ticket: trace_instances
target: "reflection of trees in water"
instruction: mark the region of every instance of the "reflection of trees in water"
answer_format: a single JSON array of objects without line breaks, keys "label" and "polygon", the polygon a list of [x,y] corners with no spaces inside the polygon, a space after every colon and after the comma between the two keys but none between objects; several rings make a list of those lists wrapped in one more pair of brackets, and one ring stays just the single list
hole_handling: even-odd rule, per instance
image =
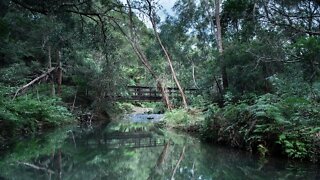
[{"label": "reflection of trees in water", "polygon": [[[144,127],[140,124],[134,124],[131,126],[127,124],[118,124],[113,126],[82,129],[74,129],[70,132],[70,128],[62,129],[42,138],[35,138],[30,141],[21,142],[17,144],[12,154],[0,162],[0,175],[6,178],[17,179],[51,179],[74,179],[170,179],[175,169],[174,179],[215,179],[236,179],[240,177],[245,179],[284,178],[288,177],[301,178],[309,177],[315,179],[319,177],[319,170],[315,167],[306,166],[299,164],[290,164],[274,160],[263,161],[248,154],[240,151],[235,151],[231,149],[215,147],[200,143],[198,140],[185,135],[168,132],[162,132],[152,126],[146,126]],[[146,140],[150,142],[149,138],[158,140],[161,139],[162,145],[152,146],[153,140],[148,148],[142,146],[142,141]],[[185,145],[185,152],[182,151]]]},{"label": "reflection of trees in water", "polygon": [[157,179],[156,177],[160,178],[161,176],[162,178],[163,170],[163,165],[167,159],[169,151],[170,143],[170,139],[165,145],[163,148],[163,149],[160,154],[153,168],[151,168],[151,171],[148,178],[146,179],[150,180],[153,179]]},{"label": "reflection of trees in water", "polygon": [[[175,175],[175,179],[237,179],[266,179],[270,178],[274,179],[289,178],[300,178],[304,179],[306,178],[317,179],[319,172],[315,166],[307,166],[300,163],[293,164],[292,162],[287,162],[282,159],[270,159],[268,160],[260,159],[248,153],[222,147],[210,147],[204,144],[202,145],[197,141],[193,141],[189,137],[188,139],[184,156]],[[165,175],[170,180],[170,176],[179,158],[183,148],[183,142],[179,144],[175,144],[171,146],[168,155],[168,159],[162,166],[161,173],[157,173],[151,172],[151,179],[163,179]]]}]

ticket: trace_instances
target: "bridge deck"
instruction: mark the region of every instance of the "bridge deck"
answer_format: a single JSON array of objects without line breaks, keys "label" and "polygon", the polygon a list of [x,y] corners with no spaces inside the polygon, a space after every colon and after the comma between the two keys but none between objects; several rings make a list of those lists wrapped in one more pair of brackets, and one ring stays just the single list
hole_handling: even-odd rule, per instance
[{"label": "bridge deck", "polygon": [[[129,94],[125,96],[108,96],[108,99],[112,100],[116,100],[120,101],[124,100],[135,101],[160,101],[162,100],[162,96],[160,92],[158,91],[156,87],[138,86],[127,86],[128,92]],[[167,88],[168,95],[171,97],[180,97],[179,89],[177,88],[169,88],[171,87]],[[196,91],[197,89],[192,88],[190,89],[184,89],[184,90],[186,94],[190,94]]]}]

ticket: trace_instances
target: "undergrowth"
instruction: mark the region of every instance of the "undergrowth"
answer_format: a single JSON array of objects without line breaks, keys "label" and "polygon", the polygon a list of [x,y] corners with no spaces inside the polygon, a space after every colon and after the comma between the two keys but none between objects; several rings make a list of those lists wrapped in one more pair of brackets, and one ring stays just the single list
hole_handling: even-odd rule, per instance
[{"label": "undergrowth", "polygon": [[253,103],[248,103],[248,101],[241,101],[237,103],[227,103],[222,109],[215,105],[211,105],[206,115],[206,119],[204,124],[201,128],[201,134],[204,139],[241,148],[244,148],[253,152],[257,152],[263,156],[270,154],[276,154],[280,151],[282,155],[295,159],[309,159],[316,161],[320,159],[320,128],[319,124],[320,114],[320,104],[301,97],[293,97],[281,98],[275,95],[269,94],[256,97]]},{"label": "undergrowth", "polygon": [[198,131],[200,126],[203,124],[204,119],[203,115],[201,111],[197,109],[187,109],[189,110],[183,109],[175,109],[171,111],[166,111],[166,113],[164,115],[164,123],[165,121],[167,127],[171,127],[181,129],[187,131]]},{"label": "undergrowth", "polygon": [[62,103],[61,99],[57,98],[44,96],[36,98],[31,95],[27,95],[19,97],[14,100],[6,94],[9,93],[3,88],[1,88],[0,95],[0,126],[1,124],[0,137],[3,139],[13,137],[17,135],[22,135],[31,133],[35,132],[44,128],[58,126],[68,122],[72,121],[72,116],[68,109]]}]

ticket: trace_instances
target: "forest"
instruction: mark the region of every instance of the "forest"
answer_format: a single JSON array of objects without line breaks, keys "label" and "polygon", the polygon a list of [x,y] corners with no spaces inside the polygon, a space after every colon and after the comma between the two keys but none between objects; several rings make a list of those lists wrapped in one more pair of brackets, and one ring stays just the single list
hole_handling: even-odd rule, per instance
[{"label": "forest", "polygon": [[[320,0],[176,0],[171,12],[163,13],[163,4],[156,0],[0,0],[0,150],[5,150],[13,145],[12,140],[22,137],[32,137],[76,123],[91,122],[110,122],[116,115],[129,112],[134,107],[153,107],[153,113],[164,113],[165,121],[160,126],[186,132],[199,137],[202,141],[248,151],[261,157],[278,156],[293,160],[311,161],[317,164],[320,160]],[[156,88],[162,99],[158,102],[120,101],[116,97],[130,98],[129,86],[143,86]],[[175,88],[177,96],[173,96],[168,92],[168,88]],[[192,88],[192,93],[186,91]]]}]

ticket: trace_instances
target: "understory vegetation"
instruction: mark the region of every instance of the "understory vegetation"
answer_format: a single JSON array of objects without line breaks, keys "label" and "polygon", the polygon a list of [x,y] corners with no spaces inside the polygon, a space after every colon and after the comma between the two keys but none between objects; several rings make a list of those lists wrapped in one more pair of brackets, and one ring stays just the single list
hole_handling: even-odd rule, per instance
[{"label": "understory vegetation", "polygon": [[[30,95],[13,99],[6,97],[6,93],[10,91],[0,91],[0,127],[1,125],[0,134],[0,140],[4,140],[7,138],[13,138],[19,135],[27,135],[36,132],[42,131],[47,129],[51,127],[55,127],[64,124],[72,122],[74,118],[70,111],[65,107],[63,102],[58,98],[53,98],[43,97],[35,98]],[[3,90],[7,88],[2,88]]]},{"label": "understory vegetation", "polygon": [[199,108],[195,110],[186,110],[180,109],[171,111],[165,113],[165,126],[179,129],[185,131],[198,134],[203,140],[246,150],[258,154],[262,157],[271,156],[283,156],[294,159],[302,159],[314,161],[319,161],[320,155],[320,128],[319,124],[320,114],[320,103],[298,96],[291,95],[286,97],[268,93],[263,95],[251,95],[251,98],[246,97],[239,100],[229,101],[225,101],[224,107],[219,107],[218,104],[210,104],[201,112]]},{"label": "understory vegetation", "polygon": [[205,119],[203,113],[198,109],[191,109],[187,110],[183,109],[176,109],[165,113],[164,116],[165,127],[170,128],[174,128],[186,131],[190,133],[199,133],[200,128],[203,124]]},{"label": "understory vegetation", "polygon": [[261,154],[262,156],[269,155],[284,155],[291,158],[298,159],[309,159],[315,161],[319,159],[319,154],[320,142],[319,135],[320,129],[318,121],[320,117],[319,104],[299,97],[292,97],[282,98],[278,96],[270,94],[266,94],[252,98],[252,102],[244,101],[240,101],[236,103],[229,104],[222,108],[213,105],[208,109],[206,120],[201,130],[201,135],[204,139],[245,149]]}]

